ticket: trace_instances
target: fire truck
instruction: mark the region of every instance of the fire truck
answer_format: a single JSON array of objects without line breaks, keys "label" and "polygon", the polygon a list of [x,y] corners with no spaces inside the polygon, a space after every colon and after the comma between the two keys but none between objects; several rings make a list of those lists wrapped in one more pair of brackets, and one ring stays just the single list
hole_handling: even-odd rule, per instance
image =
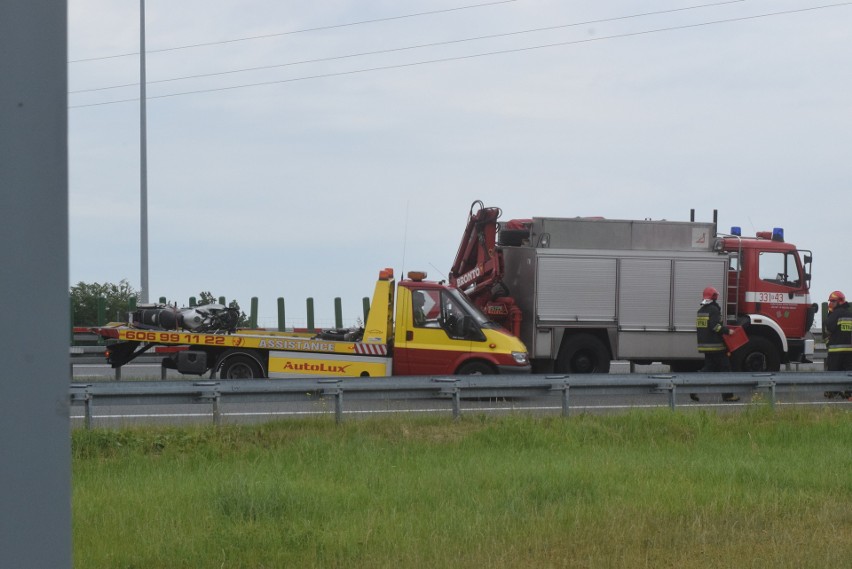
[{"label": "fire truck", "polygon": [[396,286],[392,268],[380,271],[369,312],[363,327],[299,333],[236,328],[237,319],[232,309],[219,305],[180,309],[166,305],[141,305],[130,314],[127,323],[112,323],[91,330],[107,340],[107,361],[116,369],[155,347],[172,351],[163,361],[164,366],[184,374],[202,375],[206,373],[226,379],[277,377],[328,377],[414,375],[520,374],[530,372],[527,350],[521,341],[487,318],[459,290],[441,283],[426,281],[426,273],[412,272]]},{"label": "fire truck", "polygon": [[476,200],[471,207],[465,231],[449,276],[450,285],[460,288],[484,313],[520,337],[528,348],[534,373],[606,373],[613,359],[639,364],[665,363],[674,371],[696,371],[703,363],[696,341],[696,313],[704,287],[713,286],[720,292],[719,303],[727,323],[742,327],[749,341],[730,354],[734,371],[776,371],[785,362],[808,361],[815,344],[810,332],[818,306],[809,299],[812,253],[785,241],[782,227],[747,237],[736,227],[728,234],[717,233],[717,211],[712,223],[696,222],[693,209],[688,222],[668,221],[538,217],[500,222],[501,210]]}]

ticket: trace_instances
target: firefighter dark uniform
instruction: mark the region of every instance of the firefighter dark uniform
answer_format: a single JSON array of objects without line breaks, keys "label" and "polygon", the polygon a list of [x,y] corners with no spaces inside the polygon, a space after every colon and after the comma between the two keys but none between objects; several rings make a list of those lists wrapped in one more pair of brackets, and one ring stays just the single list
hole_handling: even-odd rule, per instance
[{"label": "firefighter dark uniform", "polygon": [[[696,324],[698,348],[699,352],[704,354],[705,362],[702,371],[707,372],[730,372],[731,370],[727,347],[723,339],[724,335],[730,334],[730,329],[724,325],[720,308],[716,301],[719,296],[718,291],[711,286],[704,288],[701,305],[697,313]],[[722,393],[722,401],[731,402],[738,401],[739,397],[731,393]],[[693,401],[699,401],[698,396],[693,393],[689,395]]]},{"label": "firefighter dark uniform", "polygon": [[847,301],[837,304],[827,317],[825,325],[827,351],[826,370],[831,371],[852,371],[852,309]]},{"label": "firefighter dark uniform", "polygon": [[[828,303],[829,309],[829,314],[824,324],[825,338],[828,354],[825,364],[828,371],[852,371],[852,309],[841,291],[835,291],[830,294]],[[825,392],[826,398],[832,398],[838,396],[852,400],[852,392]]]},{"label": "firefighter dark uniform", "polygon": [[708,303],[702,304],[697,313],[696,325],[697,331],[698,351],[704,354],[706,360],[702,371],[711,372],[725,372],[732,371],[727,353],[727,347],[723,340],[723,335],[728,334],[730,330],[722,323],[721,309],[714,299]]}]

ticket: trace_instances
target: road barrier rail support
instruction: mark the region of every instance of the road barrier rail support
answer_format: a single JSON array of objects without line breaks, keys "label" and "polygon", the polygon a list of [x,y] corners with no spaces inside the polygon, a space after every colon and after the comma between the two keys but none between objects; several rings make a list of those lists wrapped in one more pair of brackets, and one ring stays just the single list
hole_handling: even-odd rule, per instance
[{"label": "road barrier rail support", "polygon": [[290,379],[120,382],[73,383],[70,387],[70,404],[85,407],[85,428],[92,428],[95,417],[93,413],[95,405],[142,405],[205,404],[210,406],[213,424],[221,425],[223,403],[271,403],[333,400],[335,419],[339,424],[344,418],[344,393],[347,401],[385,400],[450,399],[454,420],[462,417],[462,399],[487,399],[560,396],[563,417],[569,416],[570,402],[569,394],[638,396],[652,394],[666,395],[671,410],[677,410],[678,393],[705,394],[731,393],[751,398],[756,392],[764,395],[774,409],[778,395],[806,391],[829,392],[852,392],[852,372],[782,373],[715,373],[588,375],[456,376],[419,377]]}]

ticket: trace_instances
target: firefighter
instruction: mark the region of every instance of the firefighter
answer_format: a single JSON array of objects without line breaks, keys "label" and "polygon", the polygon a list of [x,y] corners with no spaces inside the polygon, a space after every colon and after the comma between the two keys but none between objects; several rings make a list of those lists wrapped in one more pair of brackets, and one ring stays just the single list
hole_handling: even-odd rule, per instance
[{"label": "firefighter", "polygon": [[[842,291],[834,291],[828,297],[828,309],[829,313],[825,323],[825,341],[828,353],[825,365],[827,371],[852,371],[852,310]],[[836,396],[850,397],[852,392],[826,392],[825,397],[832,398]]]},{"label": "firefighter", "polygon": [[[718,291],[710,285],[704,289],[701,304],[697,313],[696,325],[697,329],[698,350],[705,355],[705,363],[702,372],[730,372],[731,368],[726,344],[723,339],[723,335],[733,334],[732,330],[725,326],[722,319],[721,310],[717,302],[719,295]],[[722,393],[722,401],[731,402],[738,401],[739,397],[731,393]],[[699,400],[695,394],[690,394],[691,399],[695,401]]]}]

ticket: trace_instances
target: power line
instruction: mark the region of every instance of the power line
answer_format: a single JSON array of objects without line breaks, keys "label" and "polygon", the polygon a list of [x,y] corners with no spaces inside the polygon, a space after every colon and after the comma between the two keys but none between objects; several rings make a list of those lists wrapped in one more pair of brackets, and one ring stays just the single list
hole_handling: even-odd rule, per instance
[{"label": "power line", "polygon": [[[852,5],[852,1],[834,4],[733,18],[633,32],[547,44],[460,56],[369,68],[340,72],[329,73],[279,80],[167,94],[149,97],[149,99],[159,99],[204,93],[217,92],[253,87],[351,75],[379,71],[412,67],[437,63],[441,63],[550,48],[645,35],[664,32],[688,29],[720,24],[752,20],[775,16],[793,14]],[[70,106],[71,109],[101,106],[138,101],[138,98],[132,98],[105,102]]]},{"label": "power line", "polygon": [[[334,29],[402,19],[452,12],[515,2],[519,0],[498,0],[490,2],[445,9],[387,17],[340,24],[301,29],[284,32],[261,35],[179,46],[145,51],[149,54],[225,44],[290,35],[301,33]],[[139,55],[139,52],[133,52],[106,56],[71,60],[67,63],[77,63],[119,58]]]},{"label": "power line", "polygon": [[[649,16],[659,15],[744,2],[748,0],[728,0],[720,2],[666,10],[647,12],[610,18],[601,19],[502,33],[401,47],[307,60],[217,72],[184,76],[173,78],[149,81],[148,84],[162,83],[203,78],[270,69],[306,64],[332,61],[371,55],[385,54],[429,47],[434,47],[531,33],[617,21]],[[119,85],[71,91],[68,94],[76,94],[124,88],[138,85],[138,82]]]}]

